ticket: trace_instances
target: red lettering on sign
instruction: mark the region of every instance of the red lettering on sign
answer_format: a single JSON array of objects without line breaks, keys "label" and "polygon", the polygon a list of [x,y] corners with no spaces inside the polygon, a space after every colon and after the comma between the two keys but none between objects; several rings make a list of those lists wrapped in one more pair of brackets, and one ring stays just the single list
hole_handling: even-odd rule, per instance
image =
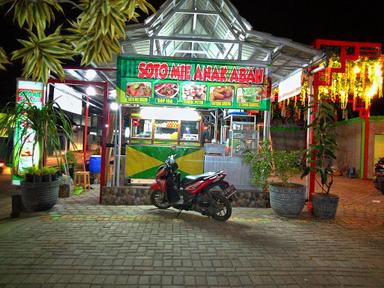
[{"label": "red lettering on sign", "polygon": [[250,83],[254,83],[255,81],[255,76],[253,67],[249,69],[248,75],[246,81],[246,82]]},{"label": "red lettering on sign", "polygon": [[244,83],[248,80],[247,79],[246,75],[247,69],[243,67],[239,69],[239,81],[240,83]]},{"label": "red lettering on sign", "polygon": [[146,64],[145,62],[141,62],[140,64],[139,62],[138,68],[139,72],[138,73],[138,78],[147,78],[146,76],[146,72],[145,70]]},{"label": "red lettering on sign", "polygon": [[234,67],[231,74],[229,81],[229,82],[233,82],[237,83],[239,78],[238,73],[236,68]]},{"label": "red lettering on sign", "polygon": [[138,78],[147,78],[160,79],[165,80],[168,76],[169,68],[167,64],[165,63],[154,63],[150,62],[146,63],[144,62],[140,62],[138,68],[139,72],[138,74]]},{"label": "red lettering on sign", "polygon": [[223,82],[227,82],[227,78],[226,76],[228,69],[226,66],[222,66],[220,69],[220,81]]},{"label": "red lettering on sign", "polygon": [[168,65],[164,63],[162,65],[161,63],[159,70],[157,72],[156,78],[159,78],[163,80],[167,78],[169,70]]},{"label": "red lettering on sign", "polygon": [[190,65],[186,65],[185,70],[185,72],[184,79],[181,80],[191,80],[191,70],[192,66]]},{"label": "red lettering on sign", "polygon": [[196,67],[194,78],[195,81],[203,81],[202,78],[203,78],[201,69],[199,63]]},{"label": "red lettering on sign", "polygon": [[220,77],[219,72],[216,66],[214,66],[211,78],[212,83],[213,82],[218,82],[220,81]]},{"label": "red lettering on sign", "polygon": [[255,81],[253,81],[257,84],[261,84],[263,83],[264,73],[264,69],[260,68],[258,69],[256,69],[255,74]]},{"label": "red lettering on sign", "polygon": [[204,76],[204,80],[202,81],[211,81],[211,76],[212,66],[208,65],[209,66],[204,67],[204,73],[203,71]]},{"label": "red lettering on sign", "polygon": [[180,70],[179,66],[177,66],[173,64],[172,66],[170,75],[170,79],[177,80],[179,79],[180,71]]}]

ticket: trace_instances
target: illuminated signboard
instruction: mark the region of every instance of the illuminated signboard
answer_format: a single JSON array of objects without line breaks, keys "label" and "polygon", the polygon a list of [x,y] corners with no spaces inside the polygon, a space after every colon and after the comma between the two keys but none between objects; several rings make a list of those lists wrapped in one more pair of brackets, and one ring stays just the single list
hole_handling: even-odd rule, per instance
[{"label": "illuminated signboard", "polygon": [[[14,161],[13,161],[15,170],[18,174],[23,172],[25,168],[33,166],[38,164],[39,154],[38,145],[34,145],[35,141],[34,131],[31,128],[30,132],[32,133],[28,133],[22,137],[21,133],[21,129],[22,125],[26,125],[24,120],[20,119],[18,124],[15,129],[14,142],[15,147],[14,151]],[[16,93],[17,101],[17,105],[32,105],[37,107],[41,109],[42,108],[44,92],[44,83],[31,81],[17,80],[17,95]],[[13,179],[13,184],[18,184],[17,177]]]},{"label": "illuminated signboard", "polygon": [[156,105],[169,106],[178,106],[212,108],[222,108],[264,110],[269,110],[269,101],[267,90],[267,69],[263,67],[257,67],[250,65],[238,65],[234,63],[204,60],[174,60],[155,58],[120,56],[117,63],[118,102],[122,104]]}]

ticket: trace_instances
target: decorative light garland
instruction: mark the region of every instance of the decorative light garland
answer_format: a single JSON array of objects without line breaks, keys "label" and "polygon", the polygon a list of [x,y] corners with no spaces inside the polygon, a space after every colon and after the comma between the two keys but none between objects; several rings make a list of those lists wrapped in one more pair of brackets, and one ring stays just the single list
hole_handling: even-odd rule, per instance
[{"label": "decorative light garland", "polygon": [[335,101],[339,98],[342,110],[347,107],[348,100],[348,96],[352,94],[354,102],[359,98],[363,99],[367,110],[370,106],[371,101],[374,96],[383,97],[383,73],[382,69],[383,63],[383,58],[376,59],[360,58],[356,61],[346,60],[345,72],[341,73],[331,73],[332,68],[341,68],[340,58],[334,56],[330,58],[329,65],[325,70],[324,75],[324,80],[332,85],[328,86],[319,86],[319,98],[328,97]]}]

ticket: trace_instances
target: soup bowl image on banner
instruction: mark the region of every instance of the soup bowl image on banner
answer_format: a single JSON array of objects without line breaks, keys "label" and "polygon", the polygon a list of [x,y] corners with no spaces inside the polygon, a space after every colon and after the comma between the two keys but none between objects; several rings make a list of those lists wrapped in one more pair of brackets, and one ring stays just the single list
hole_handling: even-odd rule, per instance
[{"label": "soup bowl image on banner", "polygon": [[179,90],[179,85],[176,83],[163,83],[161,84],[155,84],[155,97],[160,98],[172,98],[177,97]]}]

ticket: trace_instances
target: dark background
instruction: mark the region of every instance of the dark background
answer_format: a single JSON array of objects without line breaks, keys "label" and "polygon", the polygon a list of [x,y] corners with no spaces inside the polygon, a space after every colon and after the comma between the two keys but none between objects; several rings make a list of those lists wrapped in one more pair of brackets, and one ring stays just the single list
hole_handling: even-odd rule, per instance
[{"label": "dark background", "polygon": [[[317,38],[351,41],[376,42],[383,44],[384,40],[384,5],[382,1],[360,1],[357,5],[354,1],[336,0],[331,1],[327,0],[318,1],[310,0],[263,1],[253,0],[231,0],[235,7],[239,10],[239,14],[249,22],[255,30],[286,38],[309,45]],[[9,55],[12,50],[19,47],[16,39],[25,37],[24,33],[12,21],[12,15],[5,15],[6,9],[2,8],[0,12],[0,46],[4,48]],[[0,106],[15,98],[16,78],[21,76],[21,66],[19,62],[7,66],[7,72],[0,71]],[[65,13],[68,18],[75,17],[78,11],[66,6]],[[166,1],[162,0],[147,0],[157,8]],[[59,16],[56,22],[61,23],[64,17]]]}]

